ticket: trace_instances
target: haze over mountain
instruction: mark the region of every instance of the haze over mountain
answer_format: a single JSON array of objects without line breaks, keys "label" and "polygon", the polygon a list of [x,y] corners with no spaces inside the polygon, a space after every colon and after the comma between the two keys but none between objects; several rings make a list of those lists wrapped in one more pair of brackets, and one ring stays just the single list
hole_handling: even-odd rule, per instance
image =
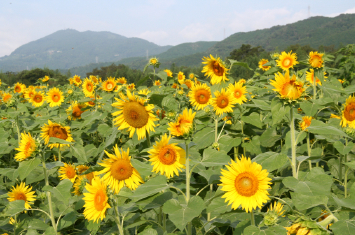
[{"label": "haze over mountain", "polygon": [[[185,43],[175,46],[160,46],[138,38],[129,38],[108,32],[79,32],[75,30],[61,30],[36,41],[24,45],[15,50],[11,55],[0,58],[0,71],[19,71],[27,68],[38,67],[42,68],[46,66],[52,69],[70,69],[73,74],[83,74],[92,71],[92,68],[109,65],[109,63],[124,64],[136,69],[143,69],[147,62],[146,55],[148,49],[150,57],[154,55],[161,60],[163,68],[174,64],[178,66],[200,66],[202,57],[211,54],[220,56],[225,59],[231,51],[238,48],[243,44],[249,44],[253,46],[262,46],[266,51],[283,50],[288,46],[296,44],[303,45],[309,45],[314,48],[333,45],[337,48],[342,45],[355,43],[355,14],[343,14],[333,18],[318,16],[282,26],[275,26],[270,28],[248,32],[238,32],[219,42],[205,42]],[[95,57],[98,57],[98,64]]]}]

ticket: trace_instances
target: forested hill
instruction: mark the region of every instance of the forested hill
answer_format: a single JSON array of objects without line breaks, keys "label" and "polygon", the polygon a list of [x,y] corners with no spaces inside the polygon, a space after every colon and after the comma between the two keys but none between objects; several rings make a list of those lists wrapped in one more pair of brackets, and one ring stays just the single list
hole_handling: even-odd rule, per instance
[{"label": "forested hill", "polygon": [[85,65],[90,63],[103,62],[109,62],[118,61],[124,58],[142,56],[146,56],[148,50],[149,55],[155,55],[164,52],[172,46],[159,46],[146,40],[138,38],[129,38],[109,32],[97,32],[89,31],[81,32],[71,29],[58,31],[45,37],[26,44],[18,48],[8,56],[0,57],[0,70],[5,71],[18,71],[35,67],[43,68],[45,66],[52,69],[66,69],[77,66]]}]

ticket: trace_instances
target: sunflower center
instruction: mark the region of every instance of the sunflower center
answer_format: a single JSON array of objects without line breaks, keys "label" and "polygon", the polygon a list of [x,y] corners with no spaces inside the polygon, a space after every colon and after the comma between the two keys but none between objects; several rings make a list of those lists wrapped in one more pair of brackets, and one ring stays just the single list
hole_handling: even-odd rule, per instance
[{"label": "sunflower center", "polygon": [[127,102],[124,104],[123,111],[123,115],[126,122],[131,126],[135,128],[139,128],[143,127],[148,123],[149,115],[144,106],[138,103],[138,102],[133,101],[131,102]]},{"label": "sunflower center", "polygon": [[66,176],[70,179],[74,178],[76,174],[75,169],[71,167],[67,167],[65,172]]},{"label": "sunflower center", "polygon": [[238,194],[246,197],[250,197],[254,195],[258,190],[258,187],[259,185],[257,177],[253,174],[249,172],[243,172],[238,175],[235,180],[235,187]]},{"label": "sunflower center", "polygon": [[198,90],[195,94],[195,98],[197,102],[197,103],[202,104],[206,104],[209,100],[210,96],[208,91],[204,90]]},{"label": "sunflower center", "polygon": [[80,83],[81,81],[81,79],[80,78],[76,78],[76,82]]},{"label": "sunflower center", "polygon": [[159,158],[160,162],[164,164],[165,165],[171,165],[175,163],[177,158],[177,154],[176,151],[170,146],[168,145],[164,147],[159,151]]},{"label": "sunflower center", "polygon": [[87,85],[87,89],[90,93],[91,92],[93,88],[91,84],[89,84]]},{"label": "sunflower center", "polygon": [[228,97],[226,96],[222,96],[224,95],[220,96],[217,98],[217,102],[216,102],[218,107],[220,108],[224,108],[228,106],[229,102]]},{"label": "sunflower center", "polygon": [[355,103],[349,103],[351,104],[347,105],[344,111],[344,117],[345,117],[347,121],[351,121],[355,120]]},{"label": "sunflower center", "polygon": [[287,57],[284,61],[283,59],[283,66],[285,67],[289,67],[291,65],[292,61],[288,58]]},{"label": "sunflower center", "polygon": [[29,92],[28,95],[30,99],[32,97],[34,93],[33,92]]},{"label": "sunflower center", "polygon": [[111,173],[112,177],[118,180],[125,180],[132,176],[133,170],[133,168],[128,160],[119,159],[114,162],[111,167]]},{"label": "sunflower center", "polygon": [[31,141],[28,141],[25,145],[24,150],[26,158],[27,157],[30,155],[29,151],[31,147],[32,144]]},{"label": "sunflower center", "polygon": [[97,211],[101,211],[105,208],[106,202],[106,193],[101,189],[99,189],[95,194],[94,200],[94,204],[95,208]]},{"label": "sunflower center", "polygon": [[215,74],[215,75],[219,76],[223,76],[224,72],[224,68],[220,66],[218,62],[214,62],[213,66],[213,70]]},{"label": "sunflower center", "polygon": [[234,97],[236,98],[240,98],[242,94],[239,90],[238,90],[234,92]]},{"label": "sunflower center", "polygon": [[75,106],[73,109],[72,116],[78,118],[82,116],[80,115],[84,112],[81,110],[81,106]]},{"label": "sunflower center", "polygon": [[21,89],[18,85],[16,88],[15,86],[15,90],[16,92],[20,92],[21,90]]},{"label": "sunflower center", "polygon": [[59,126],[54,126],[50,128],[49,132],[49,136],[52,137],[60,138],[61,139],[66,140],[68,137],[67,131],[63,128]]},{"label": "sunflower center", "polygon": [[43,99],[41,95],[35,95],[34,100],[34,101],[38,103],[42,102],[42,98]]},{"label": "sunflower center", "polygon": [[111,83],[107,83],[106,88],[108,90],[112,90],[113,88],[113,84]]},{"label": "sunflower center", "polygon": [[58,102],[60,98],[57,94],[55,95],[54,95],[52,100],[55,102]]},{"label": "sunflower center", "polygon": [[19,192],[15,194],[15,200],[22,200],[26,202],[27,198],[25,194],[26,193]]},{"label": "sunflower center", "polygon": [[312,67],[319,67],[321,64],[321,57],[317,55],[316,55],[312,57],[311,62]]},{"label": "sunflower center", "polygon": [[287,96],[287,97],[292,99],[297,98],[298,98],[298,93],[299,93],[297,88],[297,84],[292,80],[291,81],[285,84],[282,90],[282,95]]}]

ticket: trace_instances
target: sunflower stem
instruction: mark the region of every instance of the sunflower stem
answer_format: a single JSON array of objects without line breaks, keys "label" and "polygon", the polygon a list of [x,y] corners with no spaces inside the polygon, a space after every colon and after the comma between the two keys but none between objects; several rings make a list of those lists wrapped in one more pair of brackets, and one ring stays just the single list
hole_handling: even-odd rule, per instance
[{"label": "sunflower stem", "polygon": [[[243,125],[243,121],[240,121],[241,125],[242,139],[242,143],[244,144],[244,134]],[[246,151],[244,146],[243,147],[243,152],[244,158],[246,155]]]},{"label": "sunflower stem", "polygon": [[59,146],[58,151],[58,161],[61,162],[61,151]]},{"label": "sunflower stem", "polygon": [[148,148],[151,147],[151,146],[150,136],[147,130],[146,132],[146,136],[148,147]]},{"label": "sunflower stem", "polygon": [[15,122],[18,136],[18,144],[20,147],[21,139],[21,134],[19,128],[19,123],[18,116],[17,116],[16,120],[16,124]]},{"label": "sunflower stem", "polygon": [[[55,221],[53,210],[51,197],[51,193],[48,191],[45,193],[47,194],[49,210],[50,217],[52,225],[55,231],[56,234],[57,232],[57,225]],[[45,185],[48,186],[49,184],[48,176],[46,167],[45,163],[44,152],[42,155],[42,162],[43,168],[45,179]]]},{"label": "sunflower stem", "polygon": [[[189,147],[188,140],[185,140],[186,152],[186,204],[188,204],[190,199],[190,174],[189,157]],[[192,235],[192,223],[190,222],[188,222],[187,227],[187,235]]]},{"label": "sunflower stem", "polygon": [[238,147],[234,147],[234,160],[235,162],[238,157],[237,148]]},{"label": "sunflower stem", "polygon": [[297,171],[296,153],[296,148],[295,131],[294,120],[293,107],[291,107],[290,111],[291,123],[290,121],[291,137],[291,144],[292,160],[291,164],[293,177],[298,178]]},{"label": "sunflower stem", "polygon": [[342,175],[342,155],[340,155],[339,160],[339,179],[341,182],[343,178]]},{"label": "sunflower stem", "polygon": [[[120,218],[118,210],[118,201],[117,201],[118,199],[116,198],[114,207],[115,209],[116,218],[117,222],[116,220],[117,227],[119,231],[119,233],[120,235],[124,235],[124,232],[123,227],[122,227]],[[123,221],[122,219],[122,223],[123,225]]]},{"label": "sunflower stem", "polygon": [[251,210],[251,225],[254,226],[255,226],[255,220],[253,210]]},{"label": "sunflower stem", "polygon": [[215,143],[219,142],[218,141],[218,117],[215,117]]},{"label": "sunflower stem", "polygon": [[[311,157],[311,151],[310,142],[309,131],[307,134],[307,144],[308,156]],[[311,160],[308,160],[309,164],[309,169],[311,170],[312,169],[312,165]]]}]

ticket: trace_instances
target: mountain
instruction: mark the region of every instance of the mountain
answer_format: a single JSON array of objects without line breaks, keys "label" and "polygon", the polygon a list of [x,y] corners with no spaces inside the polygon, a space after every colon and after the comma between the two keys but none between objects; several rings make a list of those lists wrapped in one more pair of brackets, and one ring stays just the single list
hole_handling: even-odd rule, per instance
[{"label": "mountain", "polygon": [[0,57],[0,69],[4,71],[17,71],[35,67],[43,68],[45,66],[51,69],[68,69],[72,67],[84,65],[97,62],[111,62],[120,60],[129,57],[134,57],[145,56],[147,52],[151,55],[155,55],[166,51],[172,46],[159,46],[155,44],[139,38],[129,38],[109,32],[97,32],[89,31],[81,32],[71,29],[58,31],[45,37],[26,44],[18,48],[8,56]]}]

